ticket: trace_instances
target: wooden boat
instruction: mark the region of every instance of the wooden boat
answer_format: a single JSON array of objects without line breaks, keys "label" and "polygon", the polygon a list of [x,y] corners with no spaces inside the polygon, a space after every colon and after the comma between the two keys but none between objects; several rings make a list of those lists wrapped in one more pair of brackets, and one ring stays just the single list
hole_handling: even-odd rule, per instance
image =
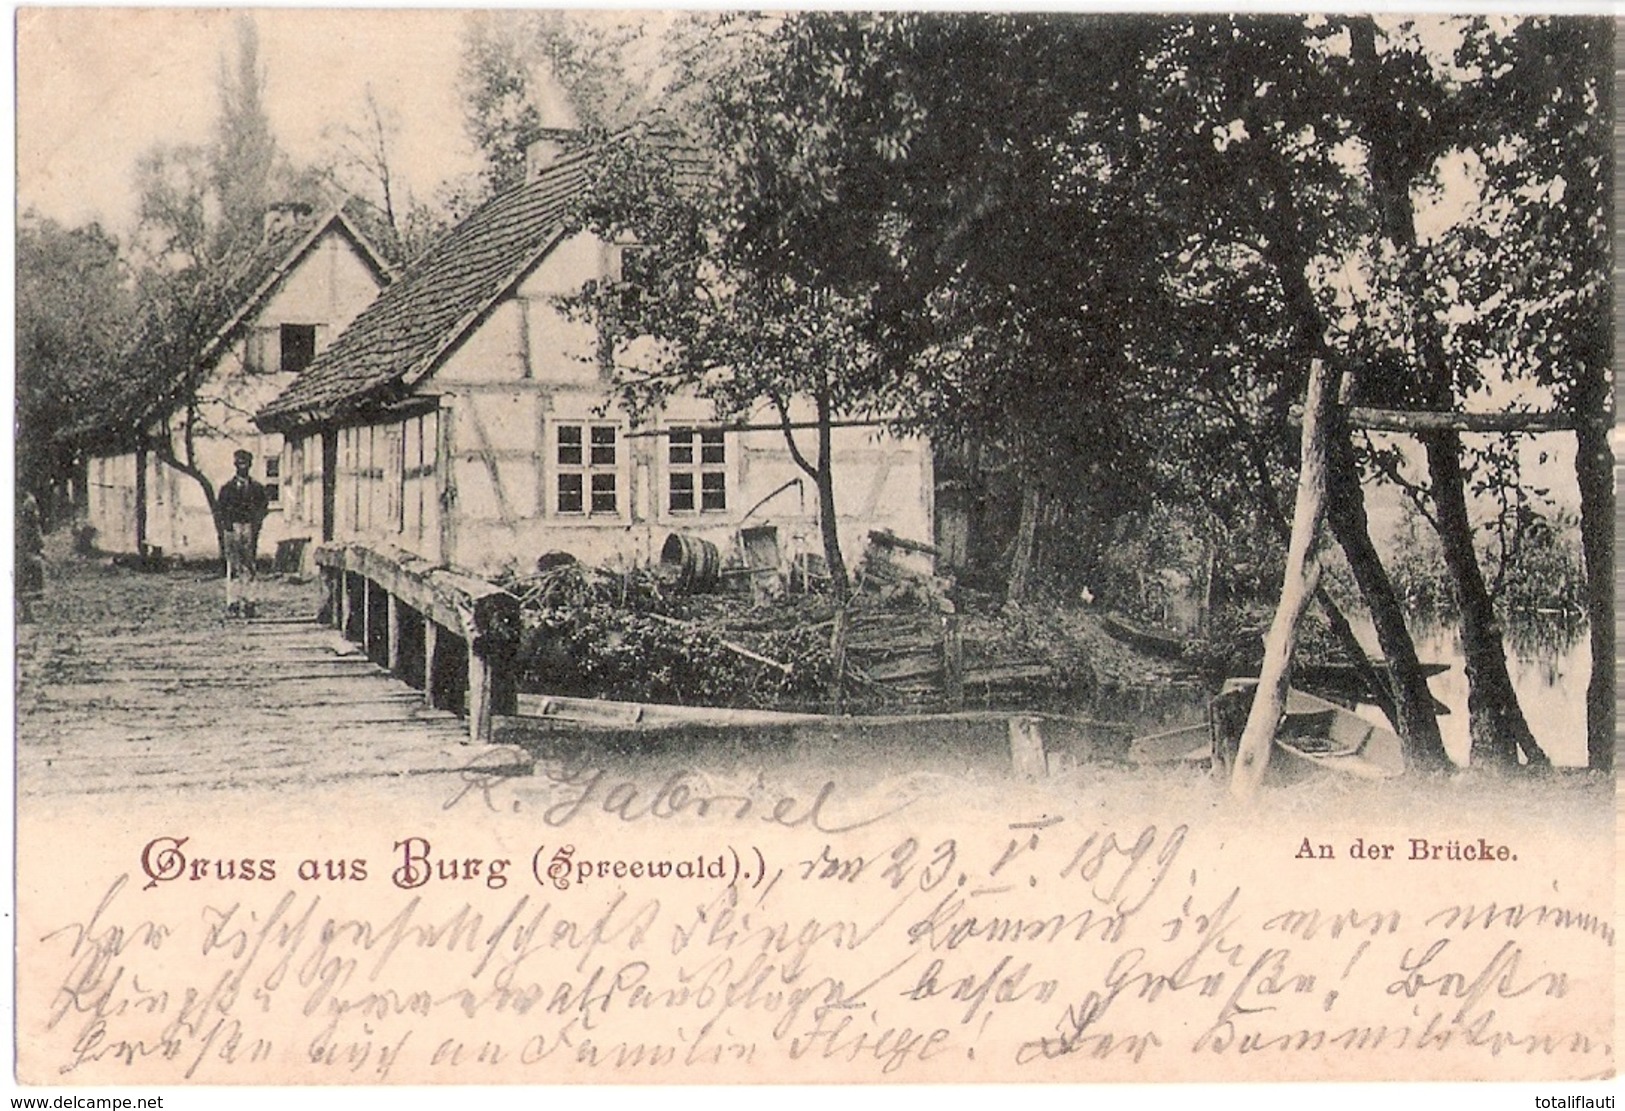
[{"label": "wooden boat", "polygon": [[[1385,780],[1404,774],[1405,764],[1402,740],[1396,733],[1330,701],[1294,688],[1290,689],[1276,734],[1265,779],[1278,783],[1289,783],[1326,774],[1341,774],[1369,780]],[[1257,684],[1257,678],[1229,679],[1210,705],[1210,724],[1214,767],[1227,774],[1233,765]]]},{"label": "wooden boat", "polygon": [[1117,614],[1106,613],[1101,615],[1100,620],[1105,631],[1115,639],[1148,655],[1169,659],[1178,659],[1183,656],[1185,648],[1185,638],[1171,632],[1148,628]]},{"label": "wooden boat", "polygon": [[1216,637],[1204,638],[1194,633],[1181,633],[1144,625],[1112,611],[1099,616],[1103,629],[1114,639],[1148,655],[1221,670],[1227,667],[1256,669],[1263,656],[1263,630],[1255,628],[1238,629]]},{"label": "wooden boat", "polygon": [[[1326,662],[1308,661],[1294,665],[1293,681],[1307,691],[1347,706],[1359,703],[1373,703],[1374,697],[1362,674],[1351,664],[1344,662]],[[1449,670],[1450,664],[1431,662],[1418,665],[1424,677],[1433,677]],[[1391,663],[1382,659],[1370,660],[1371,667],[1381,678],[1391,683]],[[1445,715],[1450,712],[1447,706],[1434,697],[1433,708],[1435,715]]]},{"label": "wooden boat", "polygon": [[1210,724],[1205,721],[1173,727],[1158,732],[1134,737],[1129,741],[1127,759],[1133,764],[1148,764],[1205,763],[1211,759]]}]

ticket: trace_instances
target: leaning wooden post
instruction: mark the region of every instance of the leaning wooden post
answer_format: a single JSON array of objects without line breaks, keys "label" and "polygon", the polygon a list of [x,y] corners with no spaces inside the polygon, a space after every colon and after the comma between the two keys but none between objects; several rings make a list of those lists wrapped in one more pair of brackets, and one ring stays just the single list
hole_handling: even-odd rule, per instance
[{"label": "leaning wooden post", "polygon": [[488,743],[492,736],[493,690],[493,677],[491,664],[476,649],[472,635],[468,638],[467,657],[467,707],[470,741],[474,743]]},{"label": "leaning wooden post", "polygon": [[1265,651],[1255,695],[1238,748],[1231,780],[1231,795],[1246,800],[1254,794],[1264,775],[1273,740],[1286,700],[1298,626],[1318,582],[1320,567],[1316,546],[1325,500],[1328,426],[1337,391],[1324,359],[1312,360],[1304,405],[1298,485],[1281,597],[1265,643]]}]

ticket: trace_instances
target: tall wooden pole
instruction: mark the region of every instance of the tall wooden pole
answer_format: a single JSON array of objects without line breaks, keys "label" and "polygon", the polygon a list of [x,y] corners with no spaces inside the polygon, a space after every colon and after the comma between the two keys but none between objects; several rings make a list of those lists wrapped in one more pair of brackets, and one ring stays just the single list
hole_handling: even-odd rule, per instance
[{"label": "tall wooden pole", "polygon": [[828,695],[831,713],[840,714],[844,712],[844,682],[846,665],[848,630],[850,619],[846,599],[842,598],[835,613],[831,639],[831,670]]},{"label": "tall wooden pole", "polygon": [[1237,751],[1231,779],[1231,794],[1242,801],[1253,797],[1262,779],[1290,685],[1290,667],[1296,643],[1298,625],[1319,581],[1320,567],[1316,544],[1323,516],[1327,473],[1327,428],[1338,391],[1324,359],[1312,360],[1304,405],[1299,476],[1281,598],[1265,642],[1264,656],[1252,706]]}]

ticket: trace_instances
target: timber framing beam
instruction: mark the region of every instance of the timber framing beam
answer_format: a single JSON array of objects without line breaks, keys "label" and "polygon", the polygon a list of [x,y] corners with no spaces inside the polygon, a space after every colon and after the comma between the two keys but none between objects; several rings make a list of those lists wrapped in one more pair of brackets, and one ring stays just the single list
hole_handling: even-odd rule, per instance
[{"label": "timber framing beam", "polygon": [[[1342,411],[1341,418],[1346,425],[1364,430],[1415,433],[1450,431],[1469,433],[1520,433],[1533,434],[1572,431],[1580,425],[1582,419],[1569,412],[1548,411],[1490,413],[1386,409],[1353,405]],[[1302,408],[1294,405],[1291,412],[1292,423],[1302,425]]]}]

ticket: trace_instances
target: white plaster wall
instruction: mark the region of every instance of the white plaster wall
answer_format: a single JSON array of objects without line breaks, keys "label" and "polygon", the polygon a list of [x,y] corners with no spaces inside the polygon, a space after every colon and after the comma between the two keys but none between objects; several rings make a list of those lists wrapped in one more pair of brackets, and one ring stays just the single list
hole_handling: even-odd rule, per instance
[{"label": "white plaster wall", "polygon": [[[365,459],[350,459],[346,454],[345,433],[340,431],[335,490],[335,540],[399,548],[435,562],[441,562],[440,537],[441,448],[438,427],[445,414],[430,414],[372,426],[373,462],[383,473],[380,480],[366,480],[361,493],[361,519],[352,519],[351,506],[356,503],[357,466],[365,466]],[[298,534],[317,539],[321,532],[320,481],[310,483],[311,495]],[[420,421],[425,445],[425,464],[434,469],[428,476],[407,477],[407,471],[418,466],[415,456],[406,456],[417,442],[412,426]],[[382,487],[393,482],[394,495],[387,494]],[[308,441],[319,452],[320,436]],[[374,496],[371,513],[366,510],[368,495]],[[401,456],[392,461],[388,456],[399,449]],[[392,513],[398,499],[400,512]]]},{"label": "white plaster wall", "polygon": [[[568,389],[550,390],[540,384],[505,392],[486,391],[455,397],[456,563],[483,574],[530,570],[543,552],[564,550],[587,562],[614,566],[654,562],[670,532],[689,532],[713,542],[726,554],[734,551],[738,529],[745,525],[771,525],[779,528],[781,549],[788,559],[800,551],[822,554],[815,487],[793,461],[780,431],[731,434],[727,437],[728,509],[721,513],[671,514],[666,507],[666,440],[662,437],[629,437],[623,423],[618,444],[619,515],[610,516],[563,515],[555,512],[552,426],[560,421],[610,422],[615,418],[597,413],[603,394]],[[927,542],[932,538],[932,476],[929,445],[921,439],[898,439],[878,429],[836,429],[836,501],[844,555],[854,565],[872,529],[890,529],[898,535]],[[775,489],[796,478],[802,481],[759,505]],[[692,415],[664,422],[678,425],[698,419]]]},{"label": "white plaster wall", "polygon": [[[728,506],[724,513],[671,514],[667,507],[667,440],[657,436],[627,436],[633,430],[617,410],[602,411],[610,395],[598,369],[595,333],[561,314],[553,300],[606,273],[610,250],[590,235],[578,235],[557,246],[449,355],[418,392],[439,397],[449,454],[441,463],[455,517],[447,530],[453,544],[445,559],[477,573],[528,572],[543,552],[566,550],[584,561],[611,566],[653,562],[670,532],[692,531],[731,554],[740,525],[774,524],[785,555],[822,551],[813,483],[794,463],[779,430],[730,435],[727,442]],[[929,446],[922,440],[898,440],[877,429],[837,429],[837,506],[844,553],[854,564],[871,529],[888,528],[900,535],[929,542],[932,536],[932,477]],[[560,422],[618,423],[617,514],[583,516],[556,512],[555,430]],[[671,399],[662,426],[715,424],[711,403],[692,395]],[[744,513],[777,487],[798,477],[803,484],[771,499],[745,521]],[[420,549],[399,537],[375,533],[347,537]],[[800,434],[803,450],[811,457],[817,445],[810,429]],[[755,424],[774,420],[771,408],[749,418]],[[811,420],[811,406],[798,405],[792,416]],[[341,473],[339,501],[346,497]]]},{"label": "white plaster wall", "polygon": [[519,304],[511,297],[498,303],[479,325],[451,351],[433,377],[433,388],[428,392],[446,392],[459,385],[517,381],[527,377],[524,346],[521,342],[521,312]]},{"label": "white plaster wall", "polygon": [[375,298],[381,285],[348,238],[331,229],[323,235],[303,261],[275,291],[259,315],[258,321],[263,324],[298,323],[318,324],[317,350],[324,348]]},{"label": "white plaster wall", "polygon": [[583,322],[571,321],[557,309],[554,298],[578,292],[587,280],[600,279],[608,272],[608,248],[594,236],[582,232],[560,243],[519,286],[516,294],[524,305],[531,377],[559,384],[593,385],[600,380],[595,329]]},{"label": "white plaster wall", "polygon": [[[254,477],[266,482],[266,460],[284,455],[281,435],[262,433],[252,422],[252,414],[276,397],[292,381],[293,375],[279,372],[250,374],[244,370],[248,336],[241,333],[222,355],[212,375],[201,391],[200,432],[194,439],[197,464],[217,489],[234,474],[233,453],[242,448],[256,454]],[[281,283],[247,327],[274,332],[284,323],[317,325],[316,348],[319,353],[376,297],[380,284],[347,237],[329,229]],[[161,467],[153,458],[148,465],[148,542],[163,547],[166,553],[191,558],[217,558],[218,544],[205,497],[195,480]],[[104,523],[91,522],[98,530],[98,543],[108,551],[132,552],[136,549],[134,518],[134,455],[121,468],[122,493],[115,499],[104,499]],[[261,534],[261,555],[270,556],[281,538],[308,533],[307,524],[284,522],[282,509],[274,503]],[[178,458],[187,458],[179,428],[174,429],[174,449]],[[157,499],[159,481],[165,481],[162,504]],[[112,512],[111,501],[126,505],[128,509]]]},{"label": "white plaster wall", "polygon": [[134,510],[135,454],[99,457],[89,462],[87,501],[87,523],[96,530],[96,544],[101,550],[115,552],[134,552],[135,516]]}]

